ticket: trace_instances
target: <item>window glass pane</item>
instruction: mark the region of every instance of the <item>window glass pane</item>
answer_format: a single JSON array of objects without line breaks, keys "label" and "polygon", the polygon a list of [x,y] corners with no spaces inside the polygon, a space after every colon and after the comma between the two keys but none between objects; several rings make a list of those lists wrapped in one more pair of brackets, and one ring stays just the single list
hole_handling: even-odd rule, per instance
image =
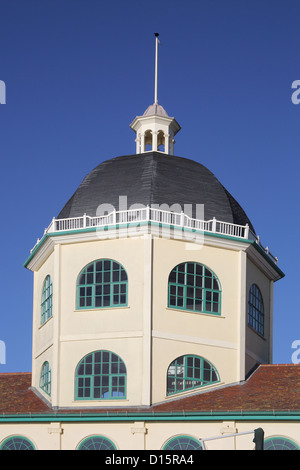
[{"label": "window glass pane", "polygon": [[110,260],[105,260],[104,263],[104,271],[110,271],[111,269],[111,264]]},{"label": "window glass pane", "polygon": [[[99,260],[88,265],[78,277],[78,308],[100,308],[113,306],[126,305],[127,301],[127,276],[125,271],[119,263],[108,260]],[[124,294],[122,298],[115,296],[111,296],[111,292],[119,295],[120,289],[123,295]],[[123,280],[121,284],[121,279]]]},{"label": "window glass pane", "polygon": [[[179,264],[170,272],[169,279],[169,290],[168,305],[171,307],[180,308],[199,312],[220,314],[220,299],[221,294],[218,280],[214,274],[209,269],[202,266],[201,264],[188,262]],[[206,303],[202,302],[203,298],[206,298]],[[214,302],[219,305],[213,305],[212,302]]]},{"label": "window glass pane", "polygon": [[44,283],[42,288],[41,303],[41,324],[45,323],[51,316],[52,318],[52,281],[50,275],[49,275],[45,278]]},{"label": "window glass pane", "polygon": [[108,351],[97,351],[82,359],[77,368],[76,375],[76,397],[79,399],[110,399],[119,397],[124,398],[126,394],[125,392],[126,378],[126,369],[125,365],[119,356]]},{"label": "window glass pane", "polygon": [[102,272],[103,268],[103,264],[102,261],[97,261],[96,264],[96,271],[98,272]]},{"label": "window glass pane", "polygon": [[254,329],[263,336],[264,334],[264,308],[262,296],[260,291],[258,287],[254,284],[252,284],[249,291],[248,302],[248,325]]},{"label": "window glass pane", "polygon": [[110,285],[108,284],[104,284],[103,289],[103,293],[106,294],[110,294]]},{"label": "window glass pane", "polygon": [[26,438],[22,436],[15,436],[7,439],[4,442],[0,447],[0,450],[35,450],[35,448],[33,444]]},{"label": "window glass pane", "polygon": [[199,356],[181,356],[171,363],[168,369],[167,376],[167,395],[190,389],[199,387],[219,381],[218,375],[211,363]]},{"label": "window glass pane", "polygon": [[183,263],[181,264],[179,264],[177,268],[178,270],[178,272],[185,273],[185,264]]},{"label": "window glass pane", "polygon": [[87,287],[86,290],[86,294],[87,296],[91,296],[92,294],[92,287]]},{"label": "window glass pane", "polygon": [[196,273],[198,276],[202,276],[203,274],[203,266],[197,263],[196,266]]},{"label": "window glass pane", "polygon": [[214,313],[218,313],[219,311],[219,304],[217,303],[213,303],[213,311]]},{"label": "window glass pane", "polygon": [[187,263],[187,267],[186,272],[189,274],[194,274],[195,272],[195,264],[193,263]]},{"label": "window glass pane", "polygon": [[178,436],[175,438],[173,438],[168,441],[165,446],[163,450],[175,451],[176,450],[202,450],[202,447],[200,441],[192,437],[188,436]]},{"label": "window glass pane", "polygon": [[176,391],[179,391],[184,390],[184,380],[182,379],[176,379]]},{"label": "window glass pane", "polygon": [[186,292],[187,297],[194,298],[195,294],[195,289],[192,287],[187,287]]},{"label": "window glass pane", "polygon": [[170,287],[170,294],[172,295],[176,295],[176,286],[172,285]]},{"label": "window glass pane", "polygon": [[199,312],[203,311],[203,306],[202,302],[196,299],[195,304],[195,310],[197,311],[201,311]]},{"label": "window glass pane", "polygon": [[127,284],[123,283],[124,284],[120,284],[119,288],[120,286],[120,292],[124,294],[126,293]]}]

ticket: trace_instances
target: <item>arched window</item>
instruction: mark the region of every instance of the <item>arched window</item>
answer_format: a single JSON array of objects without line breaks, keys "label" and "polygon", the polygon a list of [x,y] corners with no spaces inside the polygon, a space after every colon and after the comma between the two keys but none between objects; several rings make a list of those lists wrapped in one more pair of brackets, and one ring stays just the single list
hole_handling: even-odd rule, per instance
[{"label": "arched window", "polygon": [[53,294],[52,281],[50,275],[48,275],[45,279],[43,286],[42,292],[41,305],[41,324],[45,323],[51,316],[52,318],[52,292]]},{"label": "arched window", "polygon": [[248,306],[248,325],[251,327],[261,335],[264,335],[264,307],[262,295],[259,288],[256,284],[252,284],[249,291]]},{"label": "arched window", "polygon": [[144,139],[145,151],[152,151],[153,149],[152,132],[149,128],[145,133],[144,135]]},{"label": "arched window", "polygon": [[281,437],[273,437],[266,439],[264,442],[264,450],[299,450],[299,446],[296,443],[289,439]]},{"label": "arched window", "polygon": [[199,440],[196,439],[190,436],[184,435],[180,436],[177,436],[172,438],[164,445],[163,450],[168,450],[172,451],[179,450],[202,450],[202,446]]},{"label": "arched window", "polygon": [[0,450],[35,450],[35,446],[28,439],[23,436],[12,436],[8,438],[0,445]]},{"label": "arched window", "polygon": [[117,399],[126,399],[126,367],[122,359],[117,355],[109,351],[102,350],[90,353],[81,360],[76,369],[75,386],[75,398],[79,400],[86,400]]},{"label": "arched window", "polygon": [[167,395],[172,394],[205,386],[206,385],[219,382],[219,375],[215,367],[208,361],[200,356],[190,355],[185,355],[179,357],[172,362],[168,368],[167,375]]},{"label": "arched window", "polygon": [[165,135],[163,131],[161,130],[159,130],[157,134],[157,149],[162,152],[165,152]]},{"label": "arched window", "polygon": [[102,308],[123,306],[127,306],[127,273],[121,264],[109,259],[102,259],[93,262],[86,266],[81,272],[78,277],[77,286],[77,308],[81,309]]},{"label": "arched window", "polygon": [[115,445],[112,441],[105,437],[99,435],[95,435],[87,438],[83,441],[81,443],[78,448],[78,450],[117,450],[116,446]]},{"label": "arched window", "polygon": [[219,281],[216,275],[209,269],[201,264],[194,262],[186,262],[178,265],[172,270],[169,276],[168,289],[168,306],[173,308],[213,314],[221,314],[221,290]]},{"label": "arched window", "polygon": [[50,366],[48,361],[47,361],[43,363],[41,371],[40,380],[40,388],[46,392],[50,397],[51,395],[51,371]]}]

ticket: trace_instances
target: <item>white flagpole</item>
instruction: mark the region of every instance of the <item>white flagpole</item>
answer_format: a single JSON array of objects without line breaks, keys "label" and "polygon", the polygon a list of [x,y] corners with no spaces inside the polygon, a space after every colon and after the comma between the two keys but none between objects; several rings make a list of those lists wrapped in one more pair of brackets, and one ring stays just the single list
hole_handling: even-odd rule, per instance
[{"label": "white flagpole", "polygon": [[158,67],[158,45],[159,41],[158,36],[159,38],[159,33],[155,33],[156,40],[155,57],[155,85],[154,100],[154,104],[156,104],[158,103],[157,96],[157,85]]}]

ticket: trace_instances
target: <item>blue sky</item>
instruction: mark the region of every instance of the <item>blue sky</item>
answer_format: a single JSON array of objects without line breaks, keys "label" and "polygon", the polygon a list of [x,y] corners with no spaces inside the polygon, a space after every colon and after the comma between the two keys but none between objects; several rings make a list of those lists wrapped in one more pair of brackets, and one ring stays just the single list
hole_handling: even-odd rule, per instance
[{"label": "blue sky", "polygon": [[6,344],[6,364],[0,364],[0,372],[31,371],[32,309],[33,274],[22,266],[36,241],[76,189],[85,175],[102,161],[117,156],[135,153],[134,133],[128,125],[154,101],[154,32],[160,32],[158,99],[170,115],[175,117],[182,128],[176,137],[175,154],[198,161],[208,167],[243,206],[261,239],[279,259],[279,265],[287,277],[275,284],[274,307],[274,363],[291,363],[292,342],[300,338],[299,307],[297,303],[298,282],[299,186],[300,106],[292,103],[292,82],[300,79],[300,37],[299,30],[300,4],[298,0],[151,0],[0,0],[0,79],[6,83],[6,105],[0,105],[1,243],[2,249],[0,279],[0,340]]}]

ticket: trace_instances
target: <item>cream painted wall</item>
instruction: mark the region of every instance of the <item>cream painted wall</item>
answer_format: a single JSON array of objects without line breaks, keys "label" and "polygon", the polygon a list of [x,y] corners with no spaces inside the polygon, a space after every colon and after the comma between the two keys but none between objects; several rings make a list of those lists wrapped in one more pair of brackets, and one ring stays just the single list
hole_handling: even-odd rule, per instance
[{"label": "cream painted wall", "polygon": [[[61,243],[58,236],[44,262],[40,262],[34,277],[33,385],[38,389],[41,367],[45,360],[49,361],[52,371],[52,405],[58,407],[107,406],[111,401],[74,401],[74,377],[77,364],[86,355],[96,350],[107,349],[119,355],[125,362],[127,369],[127,400],[113,401],[113,406],[136,405],[145,405],[166,400],[166,375],[168,367],[173,360],[184,354],[200,355],[212,363],[218,370],[221,384],[235,383],[244,378],[239,359],[245,357],[244,330],[240,328],[242,318],[246,317],[246,306],[241,302],[242,288],[241,277],[247,276],[246,291],[253,281],[261,286],[265,296],[270,284],[263,273],[251,262],[247,260],[247,274],[241,260],[241,246],[231,242],[213,244],[211,238],[199,245],[182,240],[144,235],[112,239],[99,239],[96,235],[80,241],[65,237]],[[208,267],[218,276],[222,290],[221,315],[201,314],[168,308],[168,279],[170,271],[178,264],[185,261],[198,262]],[[78,275],[87,264],[101,258],[113,259],[122,264],[128,275],[128,307],[88,310],[76,308],[76,284]],[[40,327],[40,302],[43,282],[47,274],[51,275],[53,283],[53,317]],[[266,358],[267,343],[247,328],[247,347],[250,352]],[[270,303],[265,303],[266,310]]]},{"label": "cream painted wall", "polygon": [[[112,407],[126,407],[141,404],[142,384],[143,380],[142,357],[143,349],[142,338],[132,336],[127,338],[123,337],[116,339],[114,337],[80,341],[67,341],[61,343],[59,377],[59,406],[64,407],[97,407],[101,406]],[[114,400],[74,400],[75,388],[75,370],[80,360],[87,354],[97,350],[109,350],[121,357],[125,363],[127,371],[127,395],[126,399]]]},{"label": "cream painted wall", "polygon": [[[34,272],[34,285],[33,308],[33,320],[32,363],[32,385],[37,388],[39,388],[40,377],[42,366],[45,361],[49,361],[50,364],[53,364],[53,344],[54,340],[53,321],[52,317],[46,321],[42,326],[41,323],[41,299],[44,282],[47,276],[50,275],[54,286],[56,281],[54,273],[54,256],[53,253],[47,257],[45,261],[42,265],[39,270]],[[42,394],[49,399],[48,395],[41,391]]]},{"label": "cream painted wall", "polygon": [[262,336],[248,325],[248,319],[246,325],[246,369],[250,370],[257,362],[262,363],[272,363],[272,353],[271,349],[273,332],[272,334],[272,327],[271,329],[273,313],[272,309],[273,299],[271,298],[273,294],[272,287],[272,281],[252,262],[248,259],[247,266],[247,280],[246,284],[247,300],[247,309],[248,305],[249,291],[252,284],[256,284],[259,288],[263,297],[264,307],[264,335]]},{"label": "cream painted wall", "polygon": [[259,427],[264,428],[265,439],[277,436],[287,438],[300,445],[300,429],[299,422],[277,421],[210,421],[212,420],[194,422],[190,421],[152,422],[136,422],[132,421],[122,422],[86,422],[82,419],[74,422],[56,422],[32,424],[28,423],[0,424],[0,446],[6,438],[16,435],[22,435],[31,441],[38,450],[75,450],[85,438],[95,435],[100,435],[107,438],[113,442],[118,450],[162,450],[167,441],[175,436],[188,435],[196,439],[206,439],[223,436],[223,439],[210,440],[205,443],[207,450],[254,450],[253,435],[238,435],[234,437],[225,437],[226,435],[251,431]]},{"label": "cream painted wall", "polygon": [[[62,336],[85,335],[108,332],[138,331],[142,330],[142,316],[143,270],[144,248],[143,239],[136,239],[129,238],[113,240],[96,240],[91,242],[62,245],[61,256],[61,323],[60,330]],[[129,282],[128,291],[128,307],[109,309],[85,310],[76,308],[76,284],[79,273],[88,263],[103,258],[113,259],[122,264],[128,275]]]},{"label": "cream painted wall", "polygon": [[[199,249],[190,249],[190,244],[179,240],[155,239],[153,251],[154,266],[153,271],[153,356],[153,401],[163,401],[166,397],[166,371],[171,362],[178,357],[185,354],[193,354],[202,356],[213,364],[219,372],[221,383],[233,383],[239,380],[238,371],[236,365],[238,360],[240,339],[238,327],[238,317],[240,313],[239,292],[239,255],[238,251],[208,246],[199,246]],[[201,263],[213,271],[217,276],[220,282],[222,291],[221,315],[204,314],[168,308],[168,278],[171,271],[177,264],[188,261]]]}]

